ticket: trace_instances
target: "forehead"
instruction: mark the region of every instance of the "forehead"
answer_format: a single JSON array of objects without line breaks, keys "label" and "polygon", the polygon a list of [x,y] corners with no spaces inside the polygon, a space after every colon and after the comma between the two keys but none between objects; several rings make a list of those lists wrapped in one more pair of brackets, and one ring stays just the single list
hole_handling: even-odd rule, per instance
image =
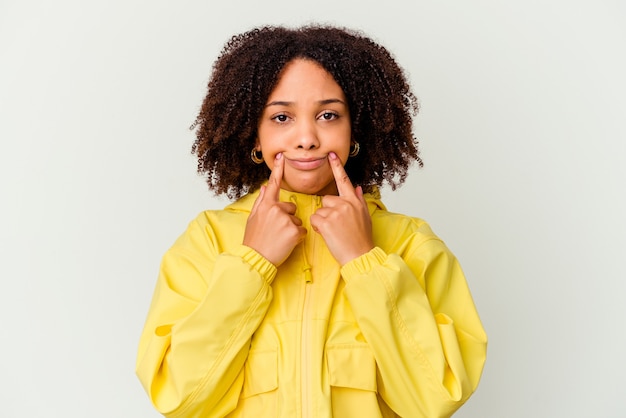
[{"label": "forehead", "polygon": [[327,71],[318,63],[312,60],[306,59],[294,59],[286,64],[281,72],[277,82],[270,94],[270,98],[280,95],[294,96],[319,95],[323,96],[330,95],[336,96],[344,98],[345,96],[343,91],[331,74]]}]

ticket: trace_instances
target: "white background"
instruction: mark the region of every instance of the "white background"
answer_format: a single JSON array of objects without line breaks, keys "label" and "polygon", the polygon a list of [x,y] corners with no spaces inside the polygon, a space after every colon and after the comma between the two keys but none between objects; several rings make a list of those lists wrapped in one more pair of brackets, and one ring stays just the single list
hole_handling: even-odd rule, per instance
[{"label": "white background", "polygon": [[264,24],[333,23],[363,30],[392,51],[409,76],[423,109],[415,122],[426,166],[414,171],[402,189],[383,192],[388,209],[425,218],[460,258],[490,339],[488,361],[478,391],[456,416],[465,418],[564,417],[626,417],[625,259],[626,9],[623,1],[390,1],[277,2],[241,1],[34,1],[0,0],[0,257],[0,417],[157,417],[134,374],[135,350],[151,297],[161,256],[199,210],[223,207],[227,201],[214,199],[196,173],[190,150],[194,137],[188,129],[199,108],[213,61],[230,35]]}]

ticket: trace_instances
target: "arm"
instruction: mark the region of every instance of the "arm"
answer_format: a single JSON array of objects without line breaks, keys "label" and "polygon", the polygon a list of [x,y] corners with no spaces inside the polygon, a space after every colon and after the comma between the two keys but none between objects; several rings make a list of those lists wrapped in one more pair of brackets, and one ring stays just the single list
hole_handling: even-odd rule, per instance
[{"label": "arm", "polygon": [[[137,365],[137,373],[157,410],[170,417],[222,417],[236,407],[243,383],[243,367],[248,355],[251,338],[263,319],[272,300],[272,291],[270,285],[276,274],[276,269],[289,255],[298,242],[303,241],[306,230],[294,214],[296,209],[294,203],[280,202],[279,197],[284,161],[279,153],[266,188],[262,187],[248,217],[243,235],[243,245],[231,245],[230,251],[219,253],[221,246],[212,227],[195,222],[164,257],[155,294],[140,343]],[[231,240],[240,234],[234,231],[242,225],[233,224],[226,230]]]},{"label": "arm", "polygon": [[387,404],[401,416],[448,417],[464,403],[477,387],[485,360],[487,340],[462,271],[456,259],[439,239],[431,238],[419,243],[410,242],[400,255],[386,253],[378,247],[342,267],[342,275],[346,283],[346,293],[361,329],[375,356],[379,372],[379,392]]},{"label": "arm", "polygon": [[[457,260],[425,224],[420,225],[411,220],[405,224],[373,223],[360,187],[354,188],[337,156],[330,152],[329,159],[340,196],[324,196],[322,206],[311,218],[311,224],[323,237],[331,253],[342,266],[341,274],[346,284],[345,291],[359,326],[374,354],[379,372],[378,391],[388,405],[400,416],[448,417],[466,401],[477,386],[486,356],[486,338],[463,274]],[[403,242],[397,242],[395,231],[413,230]],[[381,246],[397,254],[389,254],[374,245],[378,236]]]},{"label": "arm", "polygon": [[243,366],[248,354],[250,339],[264,317],[272,298],[271,283],[276,273],[276,268],[256,252],[242,245],[237,246],[228,253],[218,254],[210,234],[210,227],[194,221],[186,232],[164,256],[154,296],[139,345],[136,372],[157,410],[169,417],[197,417],[222,416],[236,407],[243,382]]}]

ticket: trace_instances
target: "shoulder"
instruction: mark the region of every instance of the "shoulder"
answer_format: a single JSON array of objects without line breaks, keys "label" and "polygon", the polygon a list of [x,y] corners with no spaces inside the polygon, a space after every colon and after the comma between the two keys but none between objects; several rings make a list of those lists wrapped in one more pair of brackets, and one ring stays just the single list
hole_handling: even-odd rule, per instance
[{"label": "shoulder", "polygon": [[200,212],[189,224],[187,229],[187,233],[193,233],[199,231],[222,230],[220,229],[235,230],[245,227],[245,224],[255,200],[258,195],[258,191],[248,194],[229,204],[222,209],[213,209]]},{"label": "shoulder", "polygon": [[225,241],[229,241],[229,238],[234,237],[242,236],[245,226],[247,215],[226,209],[216,210],[206,210],[199,213],[189,222],[186,227],[174,242],[169,251],[177,253],[182,252],[204,253],[223,250]]},{"label": "shoulder", "polygon": [[374,239],[377,246],[381,247],[388,253],[395,253],[401,255],[404,259],[409,258],[432,259],[442,257],[452,259],[455,257],[440,237],[435,234],[428,223],[424,220],[420,218],[397,213],[389,212],[385,210],[377,210],[372,215],[372,223]]},{"label": "shoulder", "polygon": [[377,210],[372,213],[372,222],[375,228],[382,228],[390,233],[405,235],[418,235],[426,239],[439,239],[426,220],[420,218],[398,213],[390,212],[386,210]]},{"label": "shoulder", "polygon": [[366,194],[366,199],[371,217],[374,230],[386,235],[399,235],[403,236],[412,235],[418,235],[425,240],[433,239],[440,240],[433,232],[430,226],[424,219],[400,213],[390,212],[382,201],[380,193],[378,189],[374,189],[372,193]]}]

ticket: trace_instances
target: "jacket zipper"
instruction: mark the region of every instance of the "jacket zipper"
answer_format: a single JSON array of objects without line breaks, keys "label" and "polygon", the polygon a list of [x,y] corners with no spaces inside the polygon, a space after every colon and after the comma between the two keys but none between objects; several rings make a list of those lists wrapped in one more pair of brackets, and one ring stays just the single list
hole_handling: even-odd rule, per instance
[{"label": "jacket zipper", "polygon": [[307,281],[304,286],[304,302],[303,311],[301,359],[301,363],[302,369],[301,373],[302,379],[301,385],[302,389],[302,417],[311,417],[311,387],[310,383],[311,379],[311,365],[312,361],[311,356],[311,342],[312,338],[311,333],[311,310],[311,282]]},{"label": "jacket zipper", "polygon": [[[304,298],[302,320],[301,353],[301,384],[302,392],[301,396],[302,402],[302,418],[313,417],[312,408],[311,390],[312,344],[312,316],[313,310],[311,293],[312,293],[313,278],[311,272],[311,267],[307,259],[305,246],[303,246],[303,252],[305,268],[304,274],[305,278],[304,289]],[[320,204],[322,200],[318,197],[311,203],[313,213]],[[309,224],[309,234],[314,234]],[[313,244],[312,254],[314,254],[315,249]],[[316,238],[312,238],[312,244]],[[308,218],[305,222],[308,224]]]}]

